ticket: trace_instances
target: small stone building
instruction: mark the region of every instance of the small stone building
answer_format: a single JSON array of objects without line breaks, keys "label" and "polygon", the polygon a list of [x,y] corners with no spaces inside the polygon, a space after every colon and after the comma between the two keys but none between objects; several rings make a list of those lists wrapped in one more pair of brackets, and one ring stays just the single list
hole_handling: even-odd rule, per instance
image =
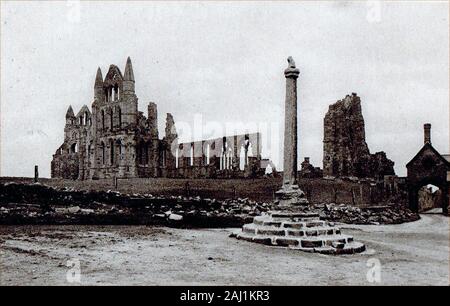
[{"label": "small stone building", "polygon": [[190,178],[203,177],[252,177],[265,174],[261,166],[261,133],[236,135],[188,143],[179,144],[173,116],[169,112],[166,118],[165,137],[159,139],[157,105],[151,101],[147,107],[147,117],[138,110],[138,98],[135,93],[135,79],[131,61],[128,57],[123,75],[117,65],[111,65],[104,79],[101,69],[97,70],[94,87],[94,98],[92,104],[92,112],[85,104],[76,115],[70,105],[67,111],[63,144],[56,150],[51,163],[51,177],[56,178],[78,179],[80,180],[110,178],[159,177],[186,177]]},{"label": "small stone building", "polygon": [[444,214],[448,214],[449,199],[450,191],[450,162],[433,147],[431,143],[431,124],[428,123],[424,125],[424,145],[411,161],[406,164],[407,172],[408,194],[410,209],[417,212],[420,210],[419,205],[419,190],[424,186],[431,184],[437,187],[441,190],[441,195],[439,199]]}]

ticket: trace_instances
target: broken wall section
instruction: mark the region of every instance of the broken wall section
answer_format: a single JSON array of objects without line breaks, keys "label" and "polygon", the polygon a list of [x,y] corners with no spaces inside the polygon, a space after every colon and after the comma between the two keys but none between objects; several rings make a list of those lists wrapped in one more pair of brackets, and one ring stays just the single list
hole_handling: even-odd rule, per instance
[{"label": "broken wall section", "polygon": [[361,109],[361,101],[355,92],[329,106],[329,109],[324,118],[324,135],[323,168],[324,176],[331,177],[345,177],[372,178],[378,180],[382,180],[385,175],[395,175],[394,167],[394,162],[387,158],[385,152],[379,152],[371,154],[365,139],[365,124]]}]

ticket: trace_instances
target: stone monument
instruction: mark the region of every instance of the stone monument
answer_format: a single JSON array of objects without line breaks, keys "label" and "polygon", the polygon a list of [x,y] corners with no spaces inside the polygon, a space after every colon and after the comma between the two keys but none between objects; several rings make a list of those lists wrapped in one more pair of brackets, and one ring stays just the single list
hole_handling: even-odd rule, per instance
[{"label": "stone monument", "polygon": [[297,175],[298,171],[297,158],[298,143],[297,138],[297,79],[300,72],[298,68],[296,68],[295,63],[292,57],[288,57],[288,66],[284,72],[286,79],[285,117],[284,144],[284,160],[283,185],[280,190],[276,192],[280,208],[284,208],[288,209],[295,205],[309,204],[303,191],[299,187],[297,183]]},{"label": "stone monument", "polygon": [[255,217],[252,223],[244,225],[241,231],[232,234],[231,236],[244,240],[274,246],[288,247],[292,249],[329,254],[350,254],[365,251],[365,244],[353,241],[353,237],[341,234],[341,230],[332,223],[320,219],[318,212],[311,209],[304,193],[299,187],[297,181],[297,80],[299,72],[292,57],[288,57],[288,68],[284,71],[286,79],[284,161],[283,185],[280,190],[276,192],[277,200],[275,204],[276,209],[260,216]]}]

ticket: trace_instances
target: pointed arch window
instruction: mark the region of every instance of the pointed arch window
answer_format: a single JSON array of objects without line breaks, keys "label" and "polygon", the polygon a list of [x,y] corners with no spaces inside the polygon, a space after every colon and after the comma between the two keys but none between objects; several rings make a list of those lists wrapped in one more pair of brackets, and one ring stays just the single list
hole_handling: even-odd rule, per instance
[{"label": "pointed arch window", "polygon": [[110,128],[112,131],[113,127],[113,109],[111,109],[110,112]]},{"label": "pointed arch window", "polygon": [[101,147],[102,157],[102,163],[104,166],[105,162],[105,145],[102,141],[101,143]]},{"label": "pointed arch window", "polygon": [[114,95],[113,98],[114,101],[118,101],[119,99],[119,89],[117,84],[115,84],[113,90]]},{"label": "pointed arch window", "polygon": [[105,129],[105,113],[103,109],[101,112],[102,128]]},{"label": "pointed arch window", "polygon": [[110,164],[113,165],[114,165],[114,160],[115,162],[114,155],[114,144],[113,140],[110,140]]}]

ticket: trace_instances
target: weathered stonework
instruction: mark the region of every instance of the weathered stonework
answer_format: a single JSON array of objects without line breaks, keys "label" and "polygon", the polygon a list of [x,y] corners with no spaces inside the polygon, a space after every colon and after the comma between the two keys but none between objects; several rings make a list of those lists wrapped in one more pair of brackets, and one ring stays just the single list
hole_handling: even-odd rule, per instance
[{"label": "weathered stonework", "polygon": [[[365,245],[354,241],[352,236],[343,235],[340,230],[331,223],[321,220],[318,211],[310,205],[305,194],[298,185],[297,176],[297,148],[298,144],[297,129],[297,80],[300,71],[296,67],[293,59],[289,56],[288,60],[289,66],[284,72],[286,81],[284,148],[284,160],[283,183],[281,189],[276,192],[276,210],[272,210],[254,218],[252,223],[243,225],[242,230],[230,235],[238,239],[274,246],[280,246],[303,251],[330,254],[351,254],[365,251]],[[306,159],[302,166],[306,167],[310,160]]]},{"label": "weathered stonework", "polygon": [[310,159],[309,157],[305,157],[303,162],[301,164],[301,169],[298,174],[299,177],[304,178],[319,178],[323,177],[323,173],[322,169],[319,168],[321,167],[315,167],[310,163]]},{"label": "weathered stonework", "polygon": [[371,155],[368,146],[365,140],[365,128],[364,121],[361,110],[361,102],[356,93],[352,93],[352,96],[348,95],[343,99],[329,106],[329,109],[324,119],[324,145],[323,168],[324,176],[333,177],[352,177],[382,179],[384,175],[394,175],[394,162],[387,158],[385,152],[378,152]]},{"label": "weathered stonework", "polygon": [[[190,178],[203,177],[251,177],[264,175],[264,170],[261,166],[260,133],[231,136],[178,145],[178,137],[173,116],[168,113],[166,119],[165,138],[159,139],[157,105],[151,101],[147,108],[147,117],[138,110],[138,99],[135,93],[135,80],[131,61],[128,57],[123,76],[118,66],[111,65],[104,79],[99,67],[97,71],[94,88],[94,99],[91,112],[86,104],[76,115],[70,105],[66,114],[66,122],[64,130],[64,141],[53,156],[51,164],[51,176],[55,178],[77,179],[81,180],[111,178],[158,177],[186,177]],[[248,149],[253,145],[253,154],[248,155]],[[242,150],[246,155],[240,156]]]},{"label": "weathered stonework", "polygon": [[450,169],[450,162],[433,147],[431,143],[431,124],[424,124],[424,145],[406,166],[407,170],[408,196],[409,207],[413,211],[418,212],[424,209],[419,206],[420,189],[424,186],[431,184],[439,188],[441,192],[439,197],[436,200],[440,202],[436,205],[442,207],[443,214],[448,214],[450,203],[450,181],[449,177]]}]

